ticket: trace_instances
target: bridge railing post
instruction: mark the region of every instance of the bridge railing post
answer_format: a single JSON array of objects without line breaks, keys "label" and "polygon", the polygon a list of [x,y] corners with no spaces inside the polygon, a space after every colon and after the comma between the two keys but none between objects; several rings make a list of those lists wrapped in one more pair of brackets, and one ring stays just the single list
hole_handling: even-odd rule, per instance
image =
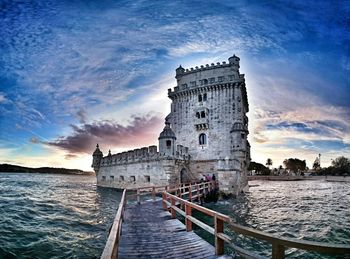
[{"label": "bridge railing post", "polygon": [[141,203],[140,200],[140,189],[137,189],[137,203],[140,204]]},{"label": "bridge railing post", "polygon": [[277,242],[273,242],[272,245],[272,259],[284,259],[285,257],[285,247]]},{"label": "bridge railing post", "polygon": [[167,203],[166,205],[167,197],[166,192],[163,192],[162,195],[162,201],[163,209],[166,210],[167,210]]},{"label": "bridge railing post", "polygon": [[215,215],[214,219],[215,223],[215,254],[218,255],[223,255],[224,253],[224,240],[218,237],[218,233],[223,233],[224,229],[224,224],[223,220],[220,219]]},{"label": "bridge railing post", "polygon": [[187,216],[192,216],[192,207],[190,205],[186,204],[185,206],[186,220],[185,218],[186,227],[186,231],[192,231],[192,221],[187,218]]},{"label": "bridge railing post", "polygon": [[189,185],[189,201],[192,202],[192,187],[193,186]]},{"label": "bridge railing post", "polygon": [[175,198],[174,200],[171,196],[170,198],[171,204],[171,218],[174,219],[176,218],[176,212],[174,208],[173,208],[175,205]]},{"label": "bridge railing post", "polygon": [[197,182],[196,187],[197,201],[200,202],[200,190],[199,185]]}]

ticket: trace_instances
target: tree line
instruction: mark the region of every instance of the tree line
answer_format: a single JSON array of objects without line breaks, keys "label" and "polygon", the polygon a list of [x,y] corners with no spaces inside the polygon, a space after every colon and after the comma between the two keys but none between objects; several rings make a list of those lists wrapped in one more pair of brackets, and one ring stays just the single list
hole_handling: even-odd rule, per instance
[{"label": "tree line", "polygon": [[[281,165],[277,168],[269,169],[273,164],[272,158],[268,158],[265,165],[252,161],[250,163],[248,169],[249,171],[253,171],[257,174],[266,175],[282,175],[288,173],[293,173],[299,175],[304,175],[304,173],[310,171],[306,164],[306,160],[302,160],[297,158],[288,158],[283,161],[283,166]],[[323,168],[320,167],[319,158],[314,161],[313,166],[312,174],[317,175],[350,175],[350,159],[343,156],[340,156],[333,160],[331,166]]]}]

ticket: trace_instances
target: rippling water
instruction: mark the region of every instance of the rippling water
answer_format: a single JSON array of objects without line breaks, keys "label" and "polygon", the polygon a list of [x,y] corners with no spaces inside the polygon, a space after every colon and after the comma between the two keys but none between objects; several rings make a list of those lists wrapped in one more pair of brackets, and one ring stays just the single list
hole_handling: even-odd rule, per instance
[{"label": "rippling water", "polygon": [[117,190],[96,187],[96,180],[94,176],[86,176],[13,173],[0,173],[0,258],[98,258],[101,254],[108,235],[108,231],[115,215],[121,195]]},{"label": "rippling water", "polygon": [[[240,224],[270,233],[287,237],[331,243],[342,244],[350,244],[350,183],[334,182],[329,182],[321,181],[295,181],[291,182],[281,181],[252,181],[248,183],[252,186],[247,194],[235,200],[223,201],[213,204],[208,206],[231,216]],[[234,237],[237,243],[252,251],[256,251],[263,255],[271,256],[271,246],[265,243],[235,235],[231,231],[230,235]],[[309,253],[300,250],[292,249],[288,249],[286,253],[289,258],[334,258],[335,256],[330,257],[325,255]],[[344,256],[340,256],[336,258],[344,258]]]},{"label": "rippling water", "polygon": [[[112,189],[96,187],[96,180],[93,176],[0,173],[0,258],[98,258],[102,251],[122,193]],[[283,182],[251,181],[250,192],[234,200],[223,201],[206,205],[209,207],[231,216],[240,224],[271,233],[287,237],[341,244],[350,244],[350,183],[315,181]],[[231,232],[230,234],[238,245],[267,256],[271,255],[271,246],[266,243],[237,236]],[[287,249],[288,258],[335,258],[324,255],[307,253],[301,250]],[[213,240],[211,235],[206,235],[209,241]],[[207,234],[200,231],[201,236]]]}]

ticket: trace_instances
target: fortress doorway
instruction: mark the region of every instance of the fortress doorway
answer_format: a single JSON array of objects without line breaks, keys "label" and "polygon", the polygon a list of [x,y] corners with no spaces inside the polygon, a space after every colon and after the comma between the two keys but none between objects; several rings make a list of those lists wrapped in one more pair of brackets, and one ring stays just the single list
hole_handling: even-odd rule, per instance
[{"label": "fortress doorway", "polygon": [[182,168],[180,172],[180,183],[185,183],[189,182],[189,178],[188,173],[186,168]]}]

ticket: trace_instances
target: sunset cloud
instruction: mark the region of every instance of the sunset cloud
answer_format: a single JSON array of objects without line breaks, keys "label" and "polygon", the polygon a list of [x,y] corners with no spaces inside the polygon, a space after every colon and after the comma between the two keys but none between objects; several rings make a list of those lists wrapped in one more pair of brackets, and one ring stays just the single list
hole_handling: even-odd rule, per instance
[{"label": "sunset cloud", "polygon": [[[117,151],[157,143],[157,137],[163,125],[163,120],[170,110],[170,100],[166,97],[167,89],[176,86],[175,70],[180,64],[187,67],[223,61],[233,54],[241,57],[240,71],[245,74],[250,111],[248,117],[253,159],[263,163],[269,155],[276,160],[283,160],[287,155],[298,154],[312,160],[314,155],[322,152],[329,163],[332,156],[349,155],[350,131],[349,51],[350,39],[348,18],[350,14],[346,3],[331,1],[271,1],[266,3],[237,1],[208,1],[196,2],[196,9],[191,1],[168,1],[147,3],[141,0],[127,2],[109,1],[54,1],[33,0],[23,4],[17,1],[5,1],[0,16],[0,139],[3,150],[15,150],[22,155],[15,160],[60,163],[59,155],[65,165],[83,163],[82,167],[90,166],[90,155],[98,141],[106,153],[109,148]],[[1,152],[1,160],[11,161],[17,152]],[[49,159],[45,160],[48,148],[52,153]]]},{"label": "sunset cloud", "polygon": [[57,138],[55,141],[44,143],[48,145],[59,148],[68,152],[69,154],[66,158],[72,158],[72,155],[82,153],[91,154],[97,142],[102,147],[106,149],[121,148],[131,148],[146,145],[156,144],[158,135],[154,129],[160,129],[163,124],[163,119],[154,116],[144,117],[138,117],[134,116],[131,120],[128,125],[124,126],[113,120],[105,121],[100,121],[89,124],[84,124],[81,126],[71,125],[73,131],[71,135]]}]

